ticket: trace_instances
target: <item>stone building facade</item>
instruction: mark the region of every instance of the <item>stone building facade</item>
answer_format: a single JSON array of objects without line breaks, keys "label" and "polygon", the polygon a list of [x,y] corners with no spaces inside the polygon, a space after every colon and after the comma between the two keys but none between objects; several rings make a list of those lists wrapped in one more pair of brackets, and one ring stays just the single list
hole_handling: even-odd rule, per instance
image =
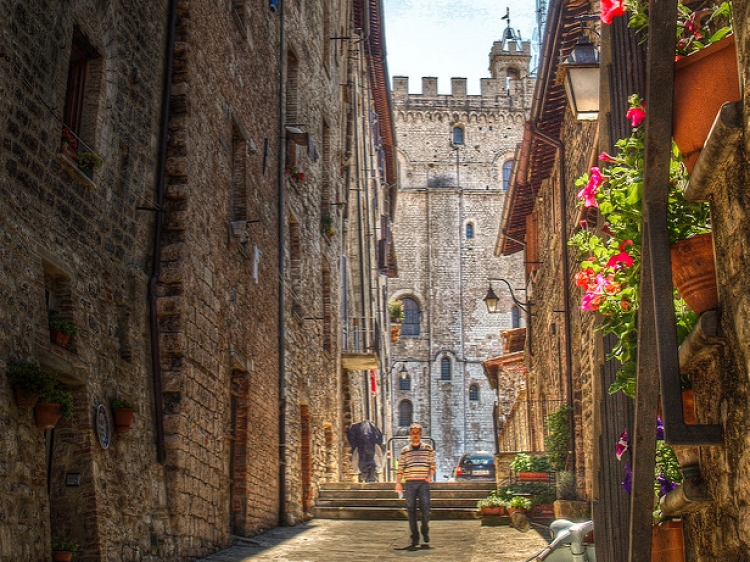
[{"label": "stone building facade", "polygon": [[[162,2],[7,2],[2,6],[8,16],[0,26],[0,107],[3,117],[0,154],[1,231],[0,315],[7,320],[0,332],[0,424],[5,461],[0,469],[0,560],[48,560],[52,536],[80,542],[82,558],[92,560],[190,560],[227,546],[235,536],[251,536],[280,524],[292,524],[310,517],[318,483],[351,477],[345,425],[380,411],[383,424],[382,385],[371,386],[370,372],[387,360],[382,299],[387,273],[395,169],[379,6],[357,1],[322,2],[166,0]],[[36,427],[33,409],[17,403],[7,376],[15,359],[51,370],[60,386],[73,394],[73,418],[47,430]],[[126,399],[138,406],[130,433],[114,433],[111,400]],[[48,315],[53,311],[78,328],[71,346],[51,342]],[[368,327],[361,349],[346,345],[351,324]],[[89,150],[105,158],[99,170],[86,171],[80,154]]]},{"label": "stone building facade", "polygon": [[[523,266],[519,258],[495,259],[493,255],[497,231],[497,219],[505,203],[507,183],[515,152],[531,102],[534,79],[529,73],[531,45],[517,40],[509,27],[501,41],[494,42],[490,55],[491,78],[481,79],[481,95],[467,95],[465,78],[452,78],[450,95],[439,95],[435,78],[422,78],[422,93],[410,95],[407,77],[394,77],[393,101],[398,140],[399,194],[396,231],[399,273],[390,283],[389,295],[404,302],[406,315],[399,342],[392,347],[393,434],[403,433],[411,420],[421,423],[438,448],[438,482],[450,476],[462,452],[495,449],[493,412],[497,400],[483,372],[483,361],[501,352],[500,331],[524,325],[523,312],[515,306],[505,288],[495,285],[501,296],[500,314],[490,316],[482,300],[487,292],[490,277],[507,279],[514,289],[523,288]],[[522,301],[525,295],[517,291],[514,296]],[[409,373],[405,379],[402,367]]]}]

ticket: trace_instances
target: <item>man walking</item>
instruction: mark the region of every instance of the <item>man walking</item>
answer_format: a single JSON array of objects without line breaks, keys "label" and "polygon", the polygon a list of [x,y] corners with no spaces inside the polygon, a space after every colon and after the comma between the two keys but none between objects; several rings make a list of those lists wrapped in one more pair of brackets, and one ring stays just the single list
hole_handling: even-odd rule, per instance
[{"label": "man walking", "polygon": [[[405,497],[411,536],[411,549],[419,547],[420,530],[423,539],[422,548],[429,548],[430,491],[430,483],[436,471],[436,464],[435,451],[430,445],[421,442],[422,427],[415,423],[410,426],[409,433],[410,443],[400,451],[395,490],[399,493],[404,493]],[[419,501],[421,514],[421,530],[417,524],[416,509],[417,497]]]}]

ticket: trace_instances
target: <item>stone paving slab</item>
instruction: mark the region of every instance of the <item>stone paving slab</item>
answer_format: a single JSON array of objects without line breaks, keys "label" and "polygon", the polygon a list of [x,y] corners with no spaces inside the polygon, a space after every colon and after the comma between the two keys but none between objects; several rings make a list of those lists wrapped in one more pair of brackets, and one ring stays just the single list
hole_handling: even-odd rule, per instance
[{"label": "stone paving slab", "polygon": [[523,562],[545,546],[546,542],[536,531],[521,533],[507,526],[482,526],[480,520],[431,521],[431,549],[405,550],[409,543],[408,525],[406,521],[382,521],[314,519],[293,527],[279,527],[251,539],[239,539],[236,545],[203,559],[198,562],[368,562],[420,560],[426,562]]}]

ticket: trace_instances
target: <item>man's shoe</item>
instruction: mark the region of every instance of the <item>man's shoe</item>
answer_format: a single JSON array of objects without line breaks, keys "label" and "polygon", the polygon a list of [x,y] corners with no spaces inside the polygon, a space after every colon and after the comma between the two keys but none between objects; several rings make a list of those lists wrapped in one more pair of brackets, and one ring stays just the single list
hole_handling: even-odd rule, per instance
[{"label": "man's shoe", "polygon": [[429,543],[426,542],[421,545],[422,550],[423,549],[427,549],[431,548]]},{"label": "man's shoe", "polygon": [[408,550],[417,550],[419,547],[419,543],[415,542],[413,542],[408,548]]}]

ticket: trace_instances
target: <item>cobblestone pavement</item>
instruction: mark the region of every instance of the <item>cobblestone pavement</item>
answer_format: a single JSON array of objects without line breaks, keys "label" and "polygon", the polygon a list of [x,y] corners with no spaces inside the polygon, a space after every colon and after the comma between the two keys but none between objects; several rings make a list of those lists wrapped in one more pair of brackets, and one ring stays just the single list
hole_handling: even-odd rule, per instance
[{"label": "cobblestone pavement", "polygon": [[507,526],[482,526],[479,520],[437,520],[431,522],[431,548],[412,551],[404,549],[409,544],[408,525],[407,521],[379,521],[315,519],[293,527],[280,527],[250,539],[239,539],[235,546],[203,559],[198,562],[360,562],[421,560],[425,562],[523,562],[546,545],[543,538],[533,530],[523,534]]}]

